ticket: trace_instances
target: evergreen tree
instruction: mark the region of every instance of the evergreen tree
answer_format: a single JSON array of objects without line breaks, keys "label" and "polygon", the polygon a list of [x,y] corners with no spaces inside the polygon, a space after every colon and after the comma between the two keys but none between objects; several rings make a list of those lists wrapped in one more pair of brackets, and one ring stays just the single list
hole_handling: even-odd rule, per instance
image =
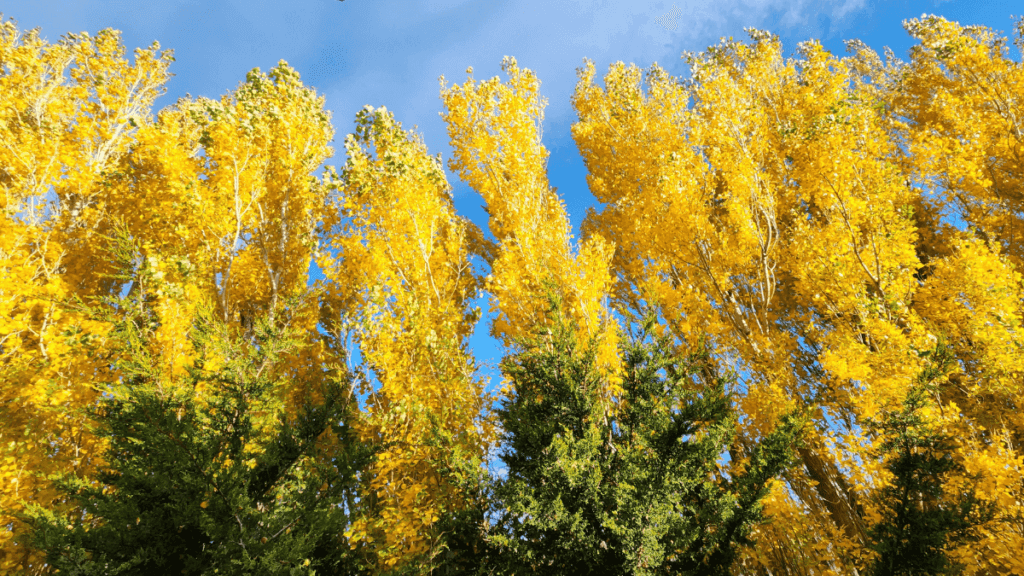
[{"label": "evergreen tree", "polygon": [[489,540],[504,554],[504,569],[511,573],[562,574],[727,574],[737,546],[747,542],[752,527],[763,520],[760,506],[770,483],[789,463],[800,426],[790,417],[752,450],[749,462],[723,464],[725,452],[736,441],[735,420],[726,378],[720,376],[706,355],[675,358],[668,341],[650,336],[650,321],[639,336],[621,349],[623,369],[622,398],[606,399],[606,376],[595,365],[595,345],[580,345],[570,327],[556,318],[551,329],[525,344],[522,353],[506,358],[502,366],[513,387],[498,410],[506,447],[501,457],[508,475],[494,486],[499,515]]},{"label": "evergreen tree", "polygon": [[113,357],[123,378],[107,390],[91,413],[94,434],[105,440],[104,462],[94,479],[67,474],[55,479],[62,495],[81,511],[67,518],[43,502],[30,506],[23,517],[32,528],[31,544],[46,553],[46,564],[66,575],[159,574],[347,574],[358,571],[348,545],[342,540],[356,496],[357,474],[371,454],[352,434],[351,375],[342,368],[300,366],[305,341],[290,328],[297,310],[285,306],[275,315],[246,321],[244,332],[215,318],[213,312],[200,313],[188,336],[195,357],[182,375],[152,356],[149,350],[160,329],[152,310],[152,292],[132,288],[125,297],[106,301],[114,306],[92,308],[90,313],[112,315],[117,352]]},{"label": "evergreen tree", "polygon": [[869,426],[882,436],[880,456],[886,459],[885,467],[893,476],[891,483],[877,492],[877,498],[884,518],[870,529],[871,547],[878,554],[871,573],[877,576],[917,576],[961,573],[962,567],[952,560],[947,552],[953,545],[971,539],[974,527],[995,518],[994,509],[980,501],[970,487],[965,490],[952,490],[949,481],[953,476],[965,476],[964,466],[956,459],[955,441],[923,416],[923,410],[930,402],[928,394],[938,380],[944,377],[953,358],[942,344],[929,353],[929,364],[920,376],[920,386],[911,390],[900,409],[889,412]]}]

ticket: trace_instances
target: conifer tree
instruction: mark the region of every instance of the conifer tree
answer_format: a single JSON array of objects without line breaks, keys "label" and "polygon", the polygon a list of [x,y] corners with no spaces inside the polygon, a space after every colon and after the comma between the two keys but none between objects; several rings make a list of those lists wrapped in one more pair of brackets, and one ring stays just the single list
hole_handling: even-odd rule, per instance
[{"label": "conifer tree", "polygon": [[948,481],[953,477],[965,475],[964,467],[955,457],[955,444],[952,438],[924,416],[923,412],[934,406],[927,393],[934,390],[933,381],[944,376],[953,356],[941,345],[928,353],[933,363],[921,375],[922,384],[910,392],[900,408],[886,414],[872,426],[882,439],[880,454],[893,478],[890,484],[878,491],[876,498],[883,518],[870,529],[871,547],[878,555],[870,572],[876,576],[895,576],[959,574],[963,568],[947,552],[958,544],[969,541],[975,528],[995,517],[995,510],[978,499],[971,484],[955,486]]},{"label": "conifer tree", "polygon": [[674,356],[669,341],[651,335],[652,323],[648,322],[636,339],[621,348],[623,395],[610,404],[601,393],[605,385],[595,362],[595,342],[581,343],[564,320],[553,319],[553,327],[524,346],[524,352],[506,358],[502,368],[515,387],[497,411],[504,430],[506,478],[495,484],[495,505],[503,511],[490,541],[505,553],[504,568],[511,573],[566,574],[727,574],[737,546],[747,542],[752,527],[762,521],[761,504],[770,483],[790,462],[799,428],[796,418],[788,418],[757,445],[748,461],[723,463],[724,456],[735,440],[735,420],[727,378],[720,375],[706,355]]},{"label": "conifer tree", "polygon": [[[304,372],[318,381],[304,381],[293,365],[299,350],[309,346],[289,325],[302,311],[294,300],[271,319],[266,314],[241,330],[220,321],[212,304],[199,312],[188,335],[196,360],[180,377],[152,358],[152,341],[160,327],[144,277],[127,296],[89,307],[89,315],[105,315],[114,327],[106,345],[124,378],[104,395],[91,412],[93,431],[105,444],[104,461],[93,477],[67,473],[55,479],[61,498],[73,502],[77,512],[67,516],[45,501],[30,506],[22,519],[33,527],[30,544],[44,552],[47,565],[63,574],[355,574],[354,558],[341,535],[347,528],[356,495],[356,474],[370,456],[370,449],[351,432],[351,377],[346,369],[328,366]],[[301,390],[302,397],[285,406],[286,389]]]}]

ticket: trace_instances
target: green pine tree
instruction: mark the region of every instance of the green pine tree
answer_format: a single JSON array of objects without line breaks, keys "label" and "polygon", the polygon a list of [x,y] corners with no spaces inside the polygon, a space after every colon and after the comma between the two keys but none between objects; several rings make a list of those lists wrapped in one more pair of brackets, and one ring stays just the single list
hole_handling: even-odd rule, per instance
[{"label": "green pine tree", "polygon": [[677,359],[666,340],[651,337],[649,321],[643,333],[623,347],[624,393],[614,407],[599,393],[606,385],[595,365],[594,345],[578,343],[555,312],[552,326],[503,362],[503,371],[514,385],[497,412],[504,430],[505,448],[501,458],[507,468],[507,477],[494,485],[496,526],[490,531],[489,540],[501,553],[503,571],[515,574],[647,575],[662,574],[728,574],[737,546],[748,542],[752,527],[763,520],[761,504],[770,483],[790,462],[800,426],[791,417],[754,447],[745,467],[731,467],[723,460],[736,438],[732,399],[726,391],[727,379],[719,376],[707,354]]},{"label": "green pine tree", "polygon": [[[157,329],[146,289],[126,289],[127,295],[92,307],[93,312],[113,321],[119,350],[113,361],[123,378],[105,393],[91,414],[97,434],[108,441],[104,465],[93,479],[67,475],[58,480],[65,497],[79,505],[82,513],[66,518],[42,503],[28,509],[32,544],[47,553],[47,565],[66,575],[165,574],[357,574],[355,560],[342,539],[357,495],[357,473],[371,455],[348,428],[352,416],[351,377],[345,368],[295,371],[283,360],[309,342],[291,329],[290,309],[286,306],[275,316],[249,321],[243,329],[227,326],[207,310],[192,328],[190,338],[198,359],[185,377],[169,378],[149,356],[147,343]],[[297,409],[284,410],[284,391],[305,390]],[[120,246],[122,260],[131,263],[130,247]],[[144,278],[136,277],[133,286],[145,285]]]},{"label": "green pine tree", "polygon": [[982,503],[973,492],[951,493],[947,486],[950,475],[964,475],[963,466],[956,460],[953,439],[926,421],[921,412],[931,401],[929,395],[949,370],[954,357],[940,343],[935,350],[925,353],[930,362],[919,378],[919,385],[912,389],[899,409],[885,413],[882,418],[868,424],[883,439],[879,456],[885,459],[885,466],[893,476],[892,484],[878,491],[877,497],[884,518],[869,530],[872,548],[878,555],[871,572],[874,576],[914,576],[958,574],[963,568],[951,560],[947,552],[950,545],[970,539],[976,526],[993,518],[995,512],[992,507]]}]

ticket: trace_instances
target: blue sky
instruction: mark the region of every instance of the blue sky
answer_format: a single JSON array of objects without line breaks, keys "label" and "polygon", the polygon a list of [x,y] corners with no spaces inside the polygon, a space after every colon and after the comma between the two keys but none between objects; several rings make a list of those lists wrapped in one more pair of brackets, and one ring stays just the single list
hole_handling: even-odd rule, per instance
[{"label": "blue sky", "polygon": [[[843,53],[843,40],[858,38],[879,51],[887,45],[902,57],[911,43],[900,22],[930,12],[967,24],[981,24],[1007,32],[1012,29],[1011,17],[1024,11],[1018,1],[914,0],[677,0],[673,1],[487,0],[298,0],[271,2],[260,0],[6,0],[0,10],[24,29],[38,27],[51,42],[68,32],[95,31],[109,27],[121,30],[128,50],[157,41],[176,52],[172,79],[156,108],[168,105],[187,93],[215,98],[234,88],[251,68],[269,69],[283,58],[299,71],[305,83],[325,95],[337,132],[335,166],[343,163],[341,144],[362,105],[387,106],[407,128],[417,125],[432,153],[441,152],[446,161],[451,154],[440,112],[438,77],[444,75],[449,82],[463,82],[466,68],[472,65],[476,79],[498,75],[503,55],[515,56],[521,65],[536,70],[549,103],[544,131],[545,143],[551,152],[548,177],[564,198],[576,229],[593,201],[585,183],[585,170],[568,131],[574,118],[569,99],[583,58],[594,60],[599,73],[614,61],[633,62],[646,67],[655,61],[677,76],[687,74],[680,53],[701,50],[726,35],[744,39],[743,27],[766,29],[780,35],[790,54],[800,40],[817,39],[834,52]],[[479,197],[450,174],[458,210],[485,228],[485,218]],[[480,360],[495,362],[500,354],[482,326],[471,344]]]}]

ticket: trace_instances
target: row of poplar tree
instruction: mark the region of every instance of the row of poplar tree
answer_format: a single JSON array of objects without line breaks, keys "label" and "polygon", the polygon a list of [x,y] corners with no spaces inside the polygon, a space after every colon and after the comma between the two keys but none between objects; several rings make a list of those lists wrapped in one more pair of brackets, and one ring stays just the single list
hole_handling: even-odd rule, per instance
[{"label": "row of poplar tree", "polygon": [[[598,86],[591,62],[579,69],[572,131],[601,210],[589,213],[576,243],[562,202],[547,180],[539,79],[510,58],[502,62],[506,77],[443,86],[441,94],[452,152],[448,168],[484,198],[489,233],[455,213],[444,164],[384,108],[360,110],[340,169],[324,168],[334,133],[324,101],[283,62],[265,74],[257,69],[220,100],[187,97],[153,114],[174,57],[155,44],[127,58],[118,33],[70,34],[53,44],[9,21],[0,23],[0,271],[0,574],[462,574],[1011,574],[1024,572],[1024,410],[1024,68],[999,34],[930,16],[905,23],[917,42],[907,62],[852,41],[842,59],[810,41],[787,59],[776,36],[757,31],[689,55],[690,78],[615,63]],[[490,298],[492,335],[505,347],[500,388],[492,393],[467,343],[482,315],[473,303],[482,291]]]},{"label": "row of poplar tree", "polygon": [[[787,418],[770,434],[753,445],[741,471],[722,474],[722,459],[736,455],[736,417],[729,389],[736,381],[720,375],[706,353],[677,358],[669,341],[652,335],[652,319],[622,349],[622,392],[613,411],[603,398],[606,379],[596,368],[594,346],[578,341],[553,300],[549,327],[520,343],[520,352],[506,357],[501,368],[514,392],[506,395],[497,407],[503,473],[492,474],[462,453],[432,464],[461,490],[461,503],[435,525],[441,545],[395,572],[454,574],[731,574],[738,547],[750,544],[751,530],[765,519],[762,502],[770,482],[792,463],[802,424],[798,418]],[[341,370],[320,375],[320,397],[304,401],[294,414],[267,425],[259,413],[293,382],[274,374],[274,365],[294,347],[287,319],[261,320],[241,335],[205,314],[196,320],[193,343],[202,353],[178,388],[163,387],[146,345],[153,320],[143,297],[110,301],[112,309],[140,312],[113,319],[125,383],[90,409],[94,433],[107,440],[103,466],[93,479],[66,473],[57,479],[58,489],[76,509],[76,518],[35,503],[22,517],[32,529],[25,542],[45,553],[45,563],[65,574],[364,574],[375,570],[343,537],[362,504],[360,476],[383,445],[365,442],[354,431],[353,373]],[[879,553],[870,574],[943,574],[957,571],[943,550],[952,540],[968,538],[978,516],[992,516],[975,498],[921,509],[917,500],[941,501],[945,476],[955,465],[946,455],[950,442],[928,427],[917,413],[921,400],[916,394],[881,424],[888,438],[884,453],[894,484],[878,495],[885,513],[870,532],[872,548]],[[449,448],[448,431],[437,429],[429,441]],[[317,458],[318,442],[335,444],[329,460]],[[211,381],[216,384],[199,399],[193,389]],[[211,371],[206,354],[227,359]]]}]

